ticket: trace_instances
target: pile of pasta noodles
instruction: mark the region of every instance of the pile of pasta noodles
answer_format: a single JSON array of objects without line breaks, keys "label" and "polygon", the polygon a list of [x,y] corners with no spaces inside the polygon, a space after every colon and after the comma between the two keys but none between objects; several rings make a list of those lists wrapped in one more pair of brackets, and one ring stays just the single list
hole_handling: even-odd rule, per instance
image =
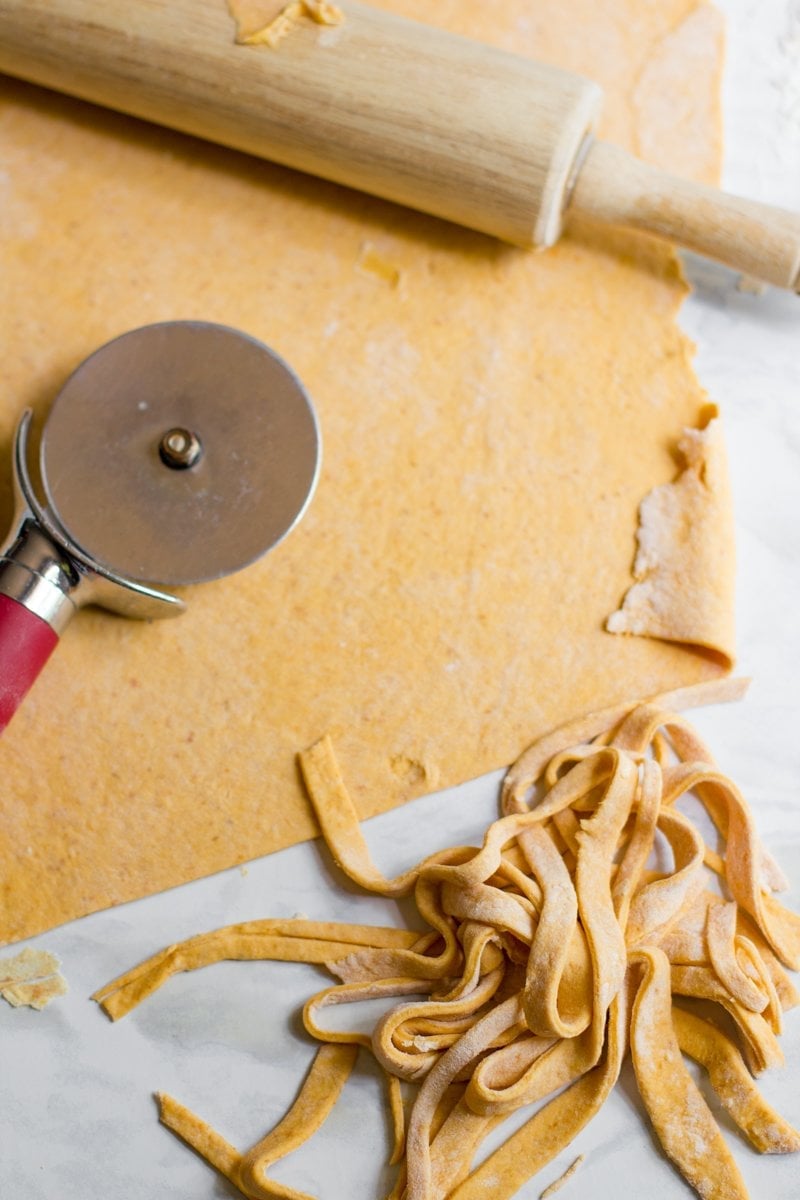
[{"label": "pile of pasta noodles", "polygon": [[[735,696],[737,683],[687,688],[653,702],[606,710],[564,727],[529,748],[508,772],[502,790],[502,815],[487,830],[481,846],[458,846],[435,853],[398,878],[386,880],[373,865],[327,736],[300,755],[301,768],[325,838],[340,869],[367,890],[394,897],[412,894],[428,932],[294,920],[253,921],[205,934],[167,949],[95,994],[111,1018],[122,1017],[173,974],[225,959],[275,959],[325,963],[339,982],[309,999],[303,1011],[306,1030],[323,1044],[286,1118],[252,1148],[242,1153],[174,1099],[160,1094],[161,1119],[227,1177],[246,1197],[301,1200],[302,1194],[269,1179],[269,1166],[302,1143],[325,1121],[364,1044],[384,1068],[395,1131],[396,1200],[505,1200],[567,1145],[603,1105],[629,1051],[644,1108],[666,1154],[702,1198],[747,1198],[746,1184],[707,1104],[684,1064],[683,1054],[701,1063],[720,1102],[758,1151],[780,1153],[800,1149],[800,1136],[761,1096],[752,1077],[784,1060],[777,1040],[783,1014],[799,997],[783,967],[800,967],[800,920],[775,898],[787,881],[760,841],[743,797],[677,709]],[[320,1028],[320,1009],[380,997],[396,999],[368,1035]],[[510,1114],[524,1105],[535,1106],[531,1118],[475,1169],[471,1167],[482,1139]],[[678,802],[692,792],[717,831],[719,846],[710,847]]]}]

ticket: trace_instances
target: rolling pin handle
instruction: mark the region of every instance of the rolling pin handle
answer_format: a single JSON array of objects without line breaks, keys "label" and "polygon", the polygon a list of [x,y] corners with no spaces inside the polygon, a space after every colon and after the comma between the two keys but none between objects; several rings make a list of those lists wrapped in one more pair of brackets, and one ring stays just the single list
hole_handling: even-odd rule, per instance
[{"label": "rolling pin handle", "polygon": [[409,206],[521,246],[549,247],[558,240],[565,212],[652,234],[723,262],[751,278],[793,289],[800,287],[800,216],[668,175],[612,145],[586,141],[600,108],[601,88],[580,76],[351,0],[341,0],[345,20],[325,45],[314,23],[300,24],[277,53],[238,44],[222,10],[197,20],[197,0],[137,4],[133,31],[130,0],[51,0],[46,5],[23,0],[0,0],[0,71],[202,137]]},{"label": "rolling pin handle", "polygon": [[588,149],[577,173],[569,202],[569,213],[603,223],[640,231],[666,240],[720,262],[750,278],[780,287],[800,291],[800,214],[723,193],[712,187],[677,177],[635,158],[621,147],[595,140]]},{"label": "rolling pin handle", "polygon": [[58,636],[50,625],[19,601],[0,593],[0,731],[4,730],[29,690],[58,642]]}]

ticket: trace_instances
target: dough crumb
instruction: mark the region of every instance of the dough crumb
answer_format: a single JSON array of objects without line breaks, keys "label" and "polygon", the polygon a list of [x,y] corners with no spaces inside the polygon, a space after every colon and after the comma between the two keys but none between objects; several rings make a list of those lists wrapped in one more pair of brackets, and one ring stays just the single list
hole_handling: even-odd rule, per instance
[{"label": "dough crumb", "polygon": [[362,246],[356,266],[361,273],[368,274],[379,279],[393,288],[398,288],[401,276],[400,269],[378,251],[372,243],[366,242]]},{"label": "dough crumb", "polygon": [[263,45],[274,48],[295,28],[305,19],[310,19],[320,25],[338,25],[344,22],[344,14],[338,6],[326,0],[292,0],[288,3],[271,0],[229,0],[229,9],[237,24],[236,43],[243,45]]},{"label": "dough crumb", "polygon": [[419,759],[403,754],[395,754],[390,757],[390,765],[393,773],[407,783],[412,784],[419,784],[424,783],[429,786],[435,786],[438,779],[438,771],[432,766]]},{"label": "dough crumb", "polygon": [[60,961],[55,955],[47,951],[38,951],[31,948],[26,948],[13,957],[0,960],[0,995],[13,1007],[26,1006],[41,1011],[56,997],[66,994],[68,989],[66,981],[59,971]]},{"label": "dough crumb", "polygon": [[568,1169],[557,1179],[546,1188],[540,1195],[539,1200],[547,1200],[562,1188],[577,1171],[585,1160],[585,1155],[581,1154],[574,1161]]},{"label": "dough crumb", "polygon": [[674,481],[657,487],[647,494],[639,507],[638,547],[633,568],[634,583],[625,594],[621,607],[607,619],[606,630],[614,634],[634,634],[692,645],[708,653],[730,668],[734,660],[733,598],[734,582],[733,536],[726,534],[732,520],[726,457],[717,407],[709,406],[701,415],[700,428],[686,428],[677,448],[684,468]]},{"label": "dough crumb", "polygon": [[736,287],[738,292],[758,296],[765,295],[768,286],[761,281],[747,275],[742,274],[738,279]]}]

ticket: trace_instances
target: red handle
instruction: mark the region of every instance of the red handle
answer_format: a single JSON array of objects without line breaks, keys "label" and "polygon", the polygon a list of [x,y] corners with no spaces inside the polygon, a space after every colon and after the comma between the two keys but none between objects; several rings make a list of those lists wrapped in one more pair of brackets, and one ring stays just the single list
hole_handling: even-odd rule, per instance
[{"label": "red handle", "polygon": [[47,622],[34,614],[22,604],[4,594],[0,594],[0,732],[4,729],[14,714],[21,701],[30,688],[55,647],[59,637]]}]

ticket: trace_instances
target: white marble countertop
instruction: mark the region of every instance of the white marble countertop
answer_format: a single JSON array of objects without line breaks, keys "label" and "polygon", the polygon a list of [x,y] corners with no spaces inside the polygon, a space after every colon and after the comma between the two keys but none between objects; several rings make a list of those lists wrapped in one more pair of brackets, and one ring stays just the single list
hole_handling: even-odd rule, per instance
[{"label": "white marble countertop", "polygon": [[[199,1199],[235,1195],[230,1186],[157,1124],[153,1091],[167,1090],[244,1148],[281,1117],[312,1059],[313,1049],[299,1028],[301,1003],[329,978],[316,968],[272,963],[232,963],[176,978],[124,1021],[113,1026],[87,997],[94,989],[166,943],[232,921],[271,915],[388,923],[397,918],[394,904],[344,888],[318,845],[303,845],[175,891],[75,922],[31,942],[61,956],[71,992],[42,1013],[0,1005],[0,1196],[15,1200]],[[759,296],[738,292],[730,274],[693,259],[688,266],[697,291],[684,310],[683,324],[698,344],[697,370],[725,418],[735,496],[739,563],[738,609],[740,669],[755,680],[741,705],[698,713],[694,719],[750,799],[762,834],[796,885],[800,880],[800,355],[800,299],[775,292]],[[800,210],[800,3],[796,0],[720,0],[729,20],[729,55],[725,89],[727,132],[726,184],[733,190]],[[679,1200],[691,1193],[654,1145],[628,1068],[605,1108],[569,1148],[518,1194],[532,1200],[582,1152],[587,1160],[563,1194],[610,1200],[622,1193],[651,1200]],[[392,1175],[382,1173],[389,1135],[380,1081],[365,1054],[333,1115],[311,1143],[273,1171],[274,1177],[324,1200],[379,1197],[388,1190]],[[379,865],[389,874],[412,864],[422,851],[477,838],[496,811],[497,774],[372,820],[366,834]],[[726,1124],[725,1131],[754,1200],[796,1200],[800,1192],[800,1157],[759,1156]],[[800,1014],[789,1013],[783,1040],[788,1066],[761,1079],[763,1092],[793,1124],[800,1127]]]}]

